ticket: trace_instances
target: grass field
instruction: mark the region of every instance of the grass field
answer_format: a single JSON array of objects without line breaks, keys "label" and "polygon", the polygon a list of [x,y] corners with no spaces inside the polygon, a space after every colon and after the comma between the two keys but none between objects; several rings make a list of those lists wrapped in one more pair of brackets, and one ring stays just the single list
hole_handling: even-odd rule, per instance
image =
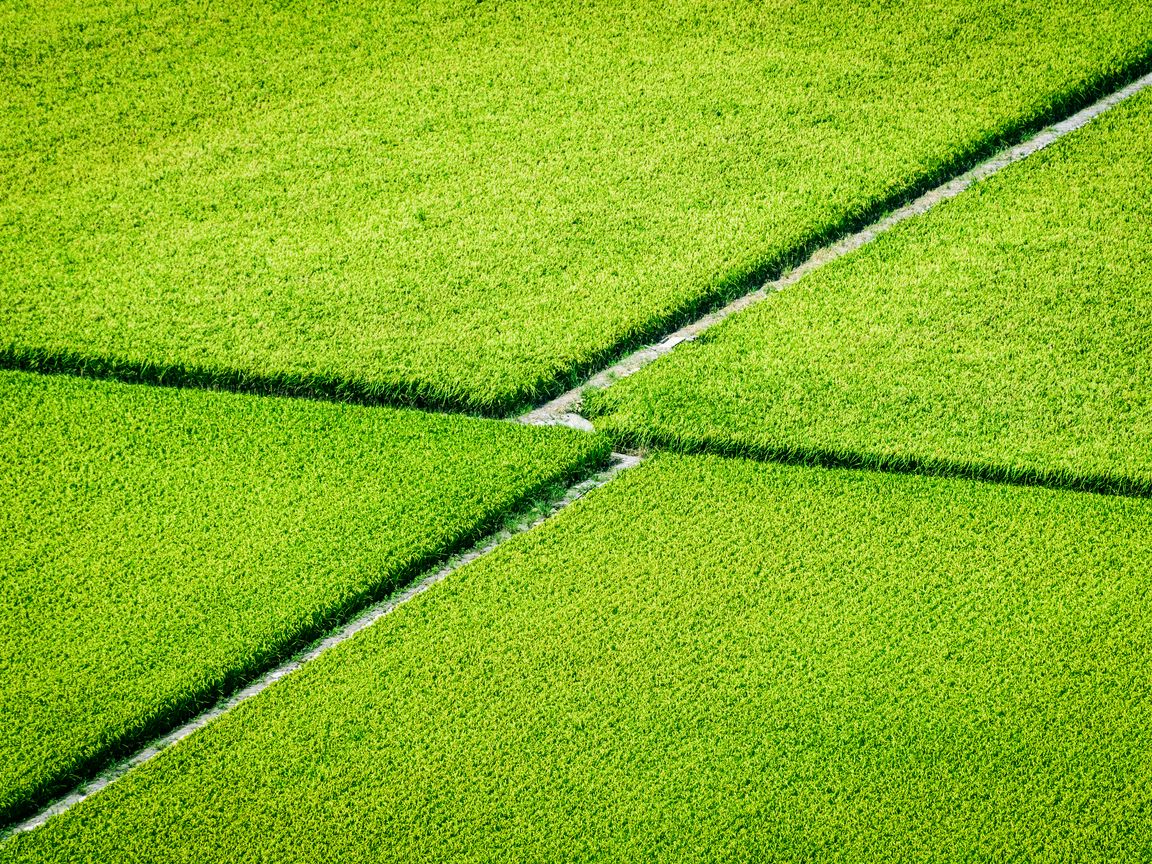
[{"label": "grass field", "polygon": [[7,4],[0,12],[0,307],[0,362],[9,366],[505,412],[558,389],[623,348],[753,284],[830,235],[862,222],[1006,139],[1150,65],[1152,16],[1129,0],[848,2],[544,2],[222,3],[190,13],[181,3]]},{"label": "grass field", "polygon": [[0,373],[0,728],[0,817],[9,819],[145,737],[201,709],[211,699],[472,538],[551,484],[568,482],[608,456],[603,439],[564,430],[546,430],[460,417],[10,373]]},{"label": "grass field", "polygon": [[987,180],[923,217],[905,222],[878,240],[719,325],[702,338],[587,400],[598,428],[626,441],[794,460],[943,471],[1128,492],[1152,492],[1152,256],[1152,93],[1147,90],[1049,148]]},{"label": "grass field", "polygon": [[103,792],[0,850],[2,861],[422,861],[559,860],[937,861],[990,860],[1144,862],[1152,852],[1152,688],[1147,661],[1152,644],[1147,563],[1152,555],[1152,501],[938,478],[782,466],[732,459],[664,454],[447,580]]},{"label": "grass field", "polygon": [[[7,0],[0,20],[0,864],[436,861],[1067,862],[1152,863],[1152,85],[1150,0],[504,0],[226,0],[201,6],[169,0]],[[800,277],[692,340],[654,340],[780,274],[822,247],[1090,102],[1097,120],[1066,122],[1012,153],[1019,161],[868,244]],[[492,551],[445,560],[501,526]],[[596,387],[522,414],[595,374]]]}]

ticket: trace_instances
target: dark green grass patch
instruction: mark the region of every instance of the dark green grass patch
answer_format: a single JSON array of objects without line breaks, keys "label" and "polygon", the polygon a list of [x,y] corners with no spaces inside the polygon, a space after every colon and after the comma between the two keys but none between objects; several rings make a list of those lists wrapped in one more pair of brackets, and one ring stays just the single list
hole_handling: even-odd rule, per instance
[{"label": "dark green grass patch", "polygon": [[1152,501],[940,478],[778,466],[749,461],[663,454],[449,579],[119,782],[0,851],[3,861],[653,861],[1147,861],[1152,851],[1152,616]]},{"label": "dark green grass patch", "polygon": [[0,814],[9,820],[112,757],[185,716],[472,538],[548,485],[583,473],[608,455],[603,439],[576,433],[441,415],[26,375],[0,372]]},{"label": "dark green grass patch", "polygon": [[1152,92],[1144,92],[1029,160],[1008,168],[923,217],[904,223],[874,243],[821,269],[635,375],[586,400],[599,428],[632,443],[755,455],[774,459],[940,472],[1142,494],[1152,491],[1152,129]]},{"label": "dark green grass patch", "polygon": [[7,4],[0,23],[0,363],[25,369],[86,371],[110,376],[505,412],[556,391],[622,350],[754,285],[829,236],[859,224],[998,145],[1149,67],[1152,15],[1131,0],[980,0],[719,2],[489,2],[217,3],[205,8],[146,0],[90,5]]}]

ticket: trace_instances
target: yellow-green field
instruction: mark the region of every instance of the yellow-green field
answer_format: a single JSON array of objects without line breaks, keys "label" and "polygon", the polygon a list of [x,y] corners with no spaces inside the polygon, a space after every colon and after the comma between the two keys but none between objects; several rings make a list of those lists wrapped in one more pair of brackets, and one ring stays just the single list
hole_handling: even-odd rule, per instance
[{"label": "yellow-green field", "polygon": [[[1152,316],[1152,9],[1146,0],[767,0],[265,2],[5,2],[0,19],[0,862],[727,861],[1152,862]],[[976,165],[983,179],[864,244],[824,248],[944,184]],[[817,263],[776,294],[756,291],[819,249]],[[1008,160],[996,154],[1057,123]]]},{"label": "yellow-green field", "polygon": [[4,19],[3,132],[0,143],[0,360],[19,367],[505,413],[564,387],[624,349],[756,284],[824,239],[869,219],[996,147],[1088,100],[1148,64],[1152,14],[1127,0],[1020,0],[1006,5],[974,0],[745,2],[519,2],[235,3],[193,9],[177,2],[8,6]]}]

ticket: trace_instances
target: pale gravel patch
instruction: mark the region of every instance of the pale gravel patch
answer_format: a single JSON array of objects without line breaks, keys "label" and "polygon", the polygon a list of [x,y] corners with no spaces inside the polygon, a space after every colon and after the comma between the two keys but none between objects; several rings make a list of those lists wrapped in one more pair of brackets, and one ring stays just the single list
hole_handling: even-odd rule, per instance
[{"label": "pale gravel patch", "polygon": [[618,379],[627,377],[685,342],[693,341],[716,324],[798,281],[806,275],[843,256],[862,247],[903,221],[926,213],[941,202],[955,197],[975,183],[1043,149],[1069,133],[1081,128],[1094,119],[1152,84],[1151,72],[1065,119],[1048,126],[1025,141],[999,153],[964,173],[935,187],[911,202],[861,230],[819,249],[803,262],[778,278],[716,311],[702,317],[673,332],[658,343],[641,348],[572,389],[515,419],[527,425],[561,425],[593,432],[593,424],[579,414],[583,392],[590,388],[605,388]]}]

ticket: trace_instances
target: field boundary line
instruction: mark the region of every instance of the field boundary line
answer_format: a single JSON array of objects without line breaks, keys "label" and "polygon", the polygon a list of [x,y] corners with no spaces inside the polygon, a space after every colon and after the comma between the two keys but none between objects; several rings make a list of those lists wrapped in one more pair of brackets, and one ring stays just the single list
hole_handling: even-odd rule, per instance
[{"label": "field boundary line", "polygon": [[1152,480],[1132,478],[1123,474],[1093,473],[1077,474],[1068,469],[1038,467],[1013,467],[976,459],[967,460],[922,456],[904,456],[875,451],[801,445],[747,445],[706,438],[679,438],[673,435],[651,434],[640,436],[624,432],[615,444],[631,452],[663,451],[684,455],[707,455],[782,465],[835,470],[843,470],[960,480],[1082,494],[1137,498],[1152,498]]},{"label": "field boundary line", "polygon": [[1083,127],[1094,119],[1152,84],[1152,73],[1148,73],[1064,119],[1049,125],[1017,145],[1004,149],[960,175],[942,183],[862,229],[818,249],[801,263],[761,287],[678,329],[657,342],[634,351],[575,387],[514,419],[526,425],[561,425],[586,431],[594,431],[593,423],[579,413],[585,390],[605,388],[615,381],[633,374],[683,343],[693,341],[721,321],[756,304],[797,282],[809,273],[868,244],[900,223],[928,212],[939,204],[957,196],[979,181],[1044,149],[1066,135]]},{"label": "field boundary line", "polygon": [[538,526],[591,491],[608,483],[622,472],[639,464],[642,457],[615,452],[606,467],[588,477],[567,487],[563,494],[551,501],[541,516],[530,510],[516,523],[488,534],[465,551],[453,556],[444,564],[385,599],[366,608],[355,617],[235,692],[218,700],[211,706],[175,729],[153,739],[131,755],[120,760],[38,810],[32,815],[0,832],[0,844],[14,835],[33,830],[108,786],[235,707],[257,695],[339,644],[346,641],[464,566],[490,553],[509,540]]}]

